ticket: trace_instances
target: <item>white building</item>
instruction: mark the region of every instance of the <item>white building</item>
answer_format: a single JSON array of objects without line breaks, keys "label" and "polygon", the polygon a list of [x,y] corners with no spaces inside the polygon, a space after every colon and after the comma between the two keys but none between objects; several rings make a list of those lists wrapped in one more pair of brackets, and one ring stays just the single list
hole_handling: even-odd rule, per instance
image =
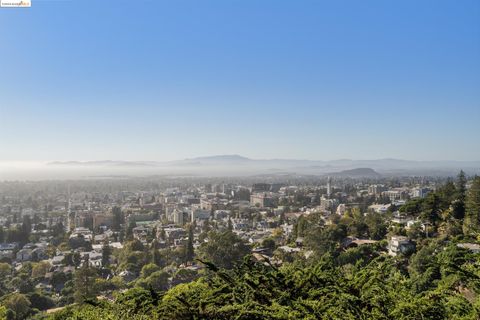
[{"label": "white building", "polygon": [[412,190],[411,194],[412,198],[422,198],[426,197],[426,195],[432,191],[431,189],[427,188],[416,188]]},{"label": "white building", "polygon": [[396,256],[399,254],[405,254],[414,249],[414,246],[412,242],[407,237],[403,236],[394,236],[389,240],[388,249],[388,254],[392,256]]},{"label": "white building", "polygon": [[184,223],[184,212],[179,210],[175,210],[172,215],[173,215],[173,221],[175,225],[183,225]]},{"label": "white building", "polygon": [[391,205],[392,204],[384,204],[386,205],[380,204],[373,204],[368,207],[368,209],[373,211],[377,213],[386,213]]}]

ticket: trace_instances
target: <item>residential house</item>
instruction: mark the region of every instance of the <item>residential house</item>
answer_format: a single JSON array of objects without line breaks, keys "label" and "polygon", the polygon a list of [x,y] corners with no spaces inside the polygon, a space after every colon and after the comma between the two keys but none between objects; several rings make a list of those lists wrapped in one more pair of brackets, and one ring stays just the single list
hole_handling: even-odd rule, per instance
[{"label": "residential house", "polygon": [[400,254],[407,254],[415,250],[415,246],[411,241],[411,240],[404,236],[394,236],[389,240],[388,249],[388,254],[392,256],[396,256]]}]

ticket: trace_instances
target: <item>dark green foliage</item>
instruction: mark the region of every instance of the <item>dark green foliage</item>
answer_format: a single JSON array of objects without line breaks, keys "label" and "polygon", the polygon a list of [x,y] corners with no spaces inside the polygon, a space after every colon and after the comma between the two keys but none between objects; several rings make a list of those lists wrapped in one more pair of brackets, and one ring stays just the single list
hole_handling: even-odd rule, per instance
[{"label": "dark green foliage", "polygon": [[141,287],[145,288],[146,289],[151,289],[155,291],[165,291],[168,287],[168,281],[169,275],[167,272],[161,271],[156,271],[147,277],[143,279],[139,279],[136,284]]},{"label": "dark green foliage", "polygon": [[2,297],[0,303],[8,310],[7,315],[7,319],[17,320],[21,320],[26,318],[31,312],[31,303],[27,296],[23,294],[17,293],[12,293]]},{"label": "dark green foliage", "polygon": [[4,241],[5,239],[5,231],[3,227],[4,226],[0,226],[0,243],[6,242]]},{"label": "dark green foliage", "polygon": [[221,267],[229,269],[241,261],[241,260],[249,251],[249,247],[243,243],[243,241],[231,231],[228,230],[223,232],[211,231],[208,237],[208,242],[202,244],[199,251],[200,255],[203,259]]},{"label": "dark green foliage", "polygon": [[410,201],[409,201],[404,205],[399,208],[399,211],[402,212],[409,214],[417,215],[421,213],[423,205],[424,199],[418,198],[420,199],[414,199]]},{"label": "dark green foliage", "polygon": [[347,229],[346,225],[340,224],[334,224],[324,227],[312,228],[306,236],[306,241],[307,245],[315,251],[319,255],[336,250],[339,246],[341,241],[347,236]]},{"label": "dark green foliage", "polygon": [[471,188],[468,190],[466,200],[466,213],[463,228],[465,235],[470,236],[478,236],[480,233],[480,177],[475,177],[472,184]]},{"label": "dark green foliage", "polygon": [[86,301],[86,300],[95,298],[97,293],[95,286],[95,280],[98,276],[97,270],[89,266],[87,259],[82,267],[76,270],[74,278],[74,297],[76,302],[81,303]]},{"label": "dark green foliage", "polygon": [[467,182],[465,174],[462,170],[458,176],[456,185],[457,191],[457,200],[452,203],[453,209],[453,217],[456,219],[463,219],[465,215],[465,211],[466,189],[466,184]]},{"label": "dark green foliage", "polygon": [[432,193],[428,194],[423,203],[421,218],[430,223],[435,223],[439,221],[440,217],[441,204],[441,200],[438,194],[436,193]]},{"label": "dark green foliage", "polygon": [[115,206],[114,208],[113,206],[112,213],[113,217],[112,228],[114,231],[120,231],[122,223],[123,225],[125,221],[125,220],[123,212],[122,212],[120,207]]},{"label": "dark green foliage", "polygon": [[125,236],[127,240],[132,240],[133,238],[133,229],[137,226],[135,221],[130,221],[128,224],[126,231]]},{"label": "dark green foliage", "polygon": [[152,241],[151,248],[151,260],[150,258],[151,263],[153,263],[159,266],[162,264],[161,257],[158,249],[159,245],[157,240],[156,239]]},{"label": "dark green foliage", "polygon": [[276,246],[275,240],[271,238],[267,238],[262,241],[262,247],[269,250],[269,252],[273,252]]},{"label": "dark green foliage", "polygon": [[193,245],[194,237],[193,225],[189,225],[188,228],[188,238],[187,243],[185,246],[185,263],[188,263],[193,261],[194,255],[194,249]]},{"label": "dark green foliage", "polygon": [[102,247],[102,266],[106,267],[107,266],[109,265],[110,261],[110,257],[112,253],[112,250],[109,245],[108,241],[105,241],[104,245]]},{"label": "dark green foliage", "polygon": [[[350,249],[336,259],[327,254],[315,262],[304,264],[287,264],[279,268],[265,263],[255,263],[247,256],[240,265],[230,270],[220,269],[210,263],[206,266],[212,272],[192,282],[179,285],[160,295],[154,290],[136,288],[118,296],[115,303],[102,303],[98,306],[88,306],[72,308],[53,319],[150,319],[353,319],[477,319],[480,314],[478,308],[479,298],[469,299],[480,293],[477,280],[479,269],[470,270],[480,260],[467,252],[452,246],[438,254],[426,249],[418,257],[413,257],[412,276],[406,273],[400,262],[388,256],[376,255],[372,247]],[[424,285],[417,285],[419,277],[425,278]]]},{"label": "dark green foliage", "polygon": [[375,240],[379,240],[384,239],[385,236],[387,232],[387,225],[385,221],[385,218],[379,213],[369,213],[365,218],[365,222],[367,226],[368,230],[368,234],[371,239]]},{"label": "dark green foliage", "polygon": [[359,247],[354,247],[344,251],[344,252],[340,253],[336,260],[338,265],[342,266],[348,264],[360,266],[361,265],[365,265],[374,258],[378,256],[379,254],[377,250],[375,250],[374,246],[370,245],[363,245]]},{"label": "dark green foliage", "polygon": [[32,292],[26,295],[28,299],[31,303],[31,308],[35,308],[39,310],[46,310],[54,307],[55,303],[53,299],[49,297],[39,293],[35,292]]}]

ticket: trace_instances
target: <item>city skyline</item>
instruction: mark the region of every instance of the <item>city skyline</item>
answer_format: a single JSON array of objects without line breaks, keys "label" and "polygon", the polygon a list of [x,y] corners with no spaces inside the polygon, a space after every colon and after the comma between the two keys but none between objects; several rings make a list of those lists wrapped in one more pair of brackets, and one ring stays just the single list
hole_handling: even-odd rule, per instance
[{"label": "city skyline", "polygon": [[360,159],[454,160],[479,161],[480,113],[480,2],[467,0],[460,6],[455,1],[407,1],[393,4],[380,1],[313,2],[243,1],[226,3],[222,1],[194,2],[140,1],[134,6],[123,0],[114,3],[85,1],[37,1],[29,8],[0,10],[0,28],[4,31],[0,47],[3,57],[0,61],[0,162],[94,160],[166,161],[222,154],[237,154],[256,159],[307,159],[311,160]]}]

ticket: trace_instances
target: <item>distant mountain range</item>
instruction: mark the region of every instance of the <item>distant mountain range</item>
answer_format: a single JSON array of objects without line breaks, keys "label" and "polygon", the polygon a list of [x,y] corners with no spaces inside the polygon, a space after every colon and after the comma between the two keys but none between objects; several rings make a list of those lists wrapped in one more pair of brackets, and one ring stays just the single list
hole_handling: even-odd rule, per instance
[{"label": "distant mountain range", "polygon": [[439,175],[443,176],[456,174],[461,169],[470,174],[480,174],[480,161],[416,161],[393,159],[359,160],[342,159],[329,161],[313,160],[281,159],[258,160],[236,155],[217,155],[173,161],[118,161],[114,160],[96,161],[79,161],[53,162],[46,164],[50,167],[61,168],[86,168],[126,170],[144,171],[148,173],[171,173],[175,174],[186,173],[198,175],[247,175],[283,173],[317,175],[327,175],[349,177],[378,177],[382,175]]},{"label": "distant mountain range", "polygon": [[344,178],[342,177],[357,178],[380,178],[381,174],[370,168],[355,168],[357,169],[345,170],[335,173],[330,173],[329,175],[333,177],[339,177]]}]

